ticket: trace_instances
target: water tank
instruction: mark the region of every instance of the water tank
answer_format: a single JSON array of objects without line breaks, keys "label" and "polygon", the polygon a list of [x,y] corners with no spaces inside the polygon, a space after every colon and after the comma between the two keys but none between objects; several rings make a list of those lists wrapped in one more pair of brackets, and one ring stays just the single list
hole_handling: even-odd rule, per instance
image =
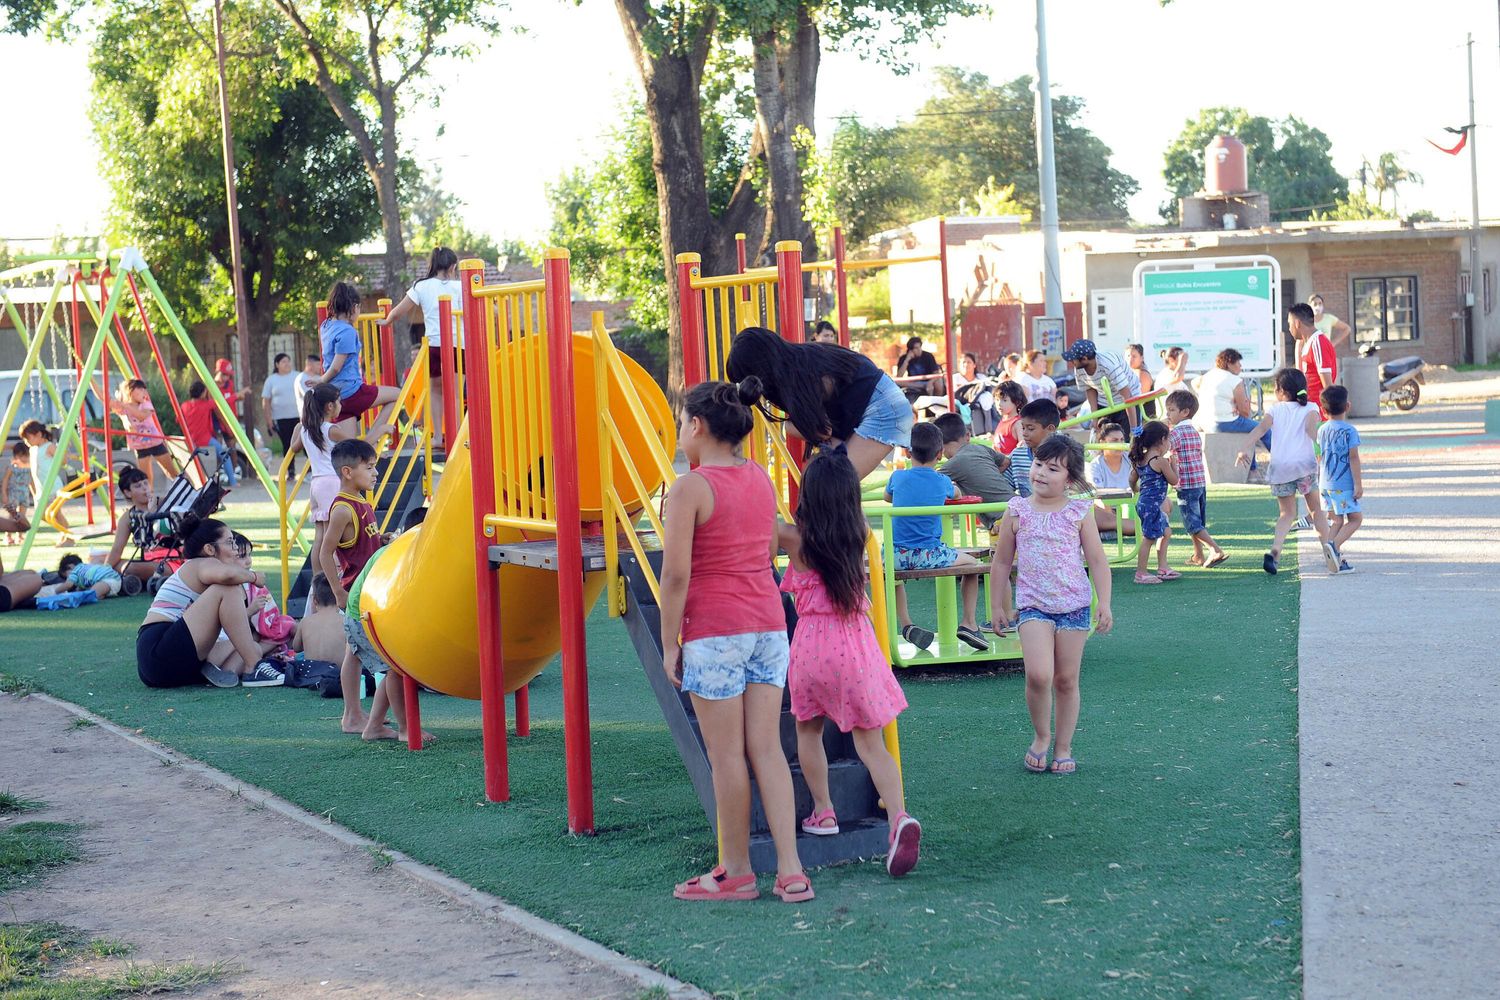
[{"label": "water tank", "polygon": [[1205,149],[1205,168],[1204,189],[1205,193],[1240,193],[1248,190],[1247,148],[1241,141],[1232,136],[1218,135]]}]

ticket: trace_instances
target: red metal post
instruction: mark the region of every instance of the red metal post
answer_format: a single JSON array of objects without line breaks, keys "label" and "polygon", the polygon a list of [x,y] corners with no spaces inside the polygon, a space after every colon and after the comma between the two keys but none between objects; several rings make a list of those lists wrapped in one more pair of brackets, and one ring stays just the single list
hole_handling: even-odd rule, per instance
[{"label": "red metal post", "polygon": [[681,316],[682,349],[685,389],[707,380],[706,349],[702,303],[691,282],[701,275],[701,256],[697,253],[678,253],[675,259],[677,270],[677,287]]},{"label": "red metal post", "polygon": [[571,834],[593,834],[594,819],[587,665],[584,623],[582,532],[578,477],[562,471],[579,469],[574,390],[574,366],[569,256],[567,249],[551,248],[543,253],[553,450],[551,482],[555,485],[559,605],[561,640],[568,829]]},{"label": "red metal post", "polygon": [[[398,372],[395,350],[393,326],[388,325],[380,327],[380,349],[383,384],[398,386],[403,384]],[[392,307],[391,299],[380,299],[378,305],[383,316],[388,317]]]},{"label": "red metal post", "polygon": [[516,735],[523,738],[530,736],[529,713],[529,684],[516,690],[514,694],[516,725]]},{"label": "red metal post", "polygon": [[470,350],[465,372],[470,403],[469,443],[472,499],[482,731],[486,798],[499,803],[509,799],[508,768],[505,722],[504,669],[498,579],[498,573],[488,564],[490,536],[484,518],[496,510],[493,426],[494,401],[490,393],[490,334],[486,308],[474,294],[483,281],[483,261],[468,258],[459,264]]},{"label": "red metal post", "polygon": [[835,287],[840,345],[848,348],[850,344],[849,315],[847,276],[844,266],[846,250],[842,226],[834,226],[833,234]]},{"label": "red metal post", "polygon": [[939,264],[941,272],[941,287],[943,311],[943,325],[946,357],[945,372],[948,412],[957,412],[954,395],[953,376],[959,365],[952,323],[949,284],[946,230],[946,218],[939,216]]},{"label": "red metal post", "polygon": [[327,301],[320,301],[315,304],[316,322],[319,328],[318,337],[321,346],[321,328],[323,324],[329,317]]},{"label": "red metal post", "polygon": [[405,704],[405,718],[403,722],[406,729],[408,750],[421,751],[423,747],[418,684],[410,675],[401,672],[401,679]]},{"label": "red metal post", "polygon": [[440,366],[443,394],[441,402],[443,437],[445,448],[450,447],[459,425],[457,401],[457,374],[454,354],[456,339],[454,335],[451,297],[441,295],[438,299],[440,332]]},{"label": "red metal post", "polygon": [[[170,404],[179,427],[183,429],[186,438],[186,425],[183,419],[180,402],[170,378],[168,367],[161,353],[132,272],[126,278],[147,343],[157,367],[163,378]],[[196,455],[196,449],[191,449],[192,460],[201,480],[206,483],[207,475],[200,458]],[[129,350],[127,342],[127,355]]]},{"label": "red metal post", "polygon": [[[735,233],[737,268],[737,273],[744,274],[747,269],[747,257],[746,234],[742,233]],[[749,284],[741,285],[741,300],[750,302],[751,296]]]},{"label": "red metal post", "polygon": [[[805,324],[803,320],[801,246],[800,241],[780,241],[775,245],[778,274],[778,321],[782,338],[790,343],[800,343],[804,341]],[[788,436],[785,442],[790,455],[799,468],[804,464],[804,443]],[[790,506],[795,510],[798,494],[797,484],[788,478],[788,498]]]},{"label": "red metal post", "polygon": [[[81,330],[81,317],[79,305],[79,284],[83,279],[81,273],[74,271],[71,283],[71,312],[77,392],[86,394],[88,386],[84,384]],[[105,470],[112,469],[112,451],[110,445],[110,411],[108,378],[102,384],[103,425],[105,431],[102,437],[105,453]],[[89,473],[87,410],[86,406],[80,409],[79,424],[79,445],[85,474]],[[92,490],[85,493],[86,519],[91,526],[94,522]],[[65,477],[58,480],[60,484],[67,482]],[[107,355],[107,349],[101,356]]]}]

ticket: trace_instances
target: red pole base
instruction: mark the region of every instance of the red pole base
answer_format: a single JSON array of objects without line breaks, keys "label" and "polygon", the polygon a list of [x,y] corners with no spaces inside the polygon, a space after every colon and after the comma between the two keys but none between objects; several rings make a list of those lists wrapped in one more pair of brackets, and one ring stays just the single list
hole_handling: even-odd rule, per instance
[{"label": "red pole base", "polygon": [[529,712],[529,684],[518,689],[514,693],[516,724],[515,728],[517,737],[529,737],[530,733]]},{"label": "red pole base", "polygon": [[419,688],[414,679],[408,675],[401,674],[405,704],[405,715],[404,724],[406,729],[408,749],[414,751],[422,750],[423,746],[419,699]]}]

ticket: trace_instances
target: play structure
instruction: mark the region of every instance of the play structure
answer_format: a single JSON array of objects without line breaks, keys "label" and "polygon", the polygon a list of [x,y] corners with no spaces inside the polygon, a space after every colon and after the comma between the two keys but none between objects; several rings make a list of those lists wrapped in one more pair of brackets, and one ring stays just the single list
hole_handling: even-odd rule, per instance
[{"label": "play structure", "polygon": [[[109,531],[116,525],[112,481],[114,441],[128,432],[111,427],[112,389],[120,380],[153,374],[165,384],[173,414],[181,427],[181,412],[150,314],[153,309],[167,323],[167,334],[184,353],[193,372],[205,383],[221,419],[269,489],[272,480],[181,322],[138,250],[124,249],[108,254],[52,255],[29,259],[19,266],[0,273],[0,304],[27,352],[0,425],[4,435],[11,435],[24,397],[45,393],[57,413],[65,413],[57,428],[56,458],[43,470],[36,505],[43,514],[31,525],[14,563],[23,569],[40,527],[60,528],[54,518],[63,501],[79,497],[85,499],[87,524],[95,524],[94,493],[100,493],[108,510]],[[204,472],[185,441],[168,438],[180,460],[191,465],[200,485]],[[149,368],[142,368],[131,345],[129,326],[135,325],[150,350]],[[74,377],[71,398],[55,384],[51,372],[70,367]],[[44,347],[56,354],[60,342],[68,352],[68,365],[43,364]],[[103,415],[97,427],[89,423],[87,400],[95,399]],[[78,476],[64,479],[63,468],[75,457],[83,470]],[[85,350],[83,315],[93,322],[93,333]]]}]

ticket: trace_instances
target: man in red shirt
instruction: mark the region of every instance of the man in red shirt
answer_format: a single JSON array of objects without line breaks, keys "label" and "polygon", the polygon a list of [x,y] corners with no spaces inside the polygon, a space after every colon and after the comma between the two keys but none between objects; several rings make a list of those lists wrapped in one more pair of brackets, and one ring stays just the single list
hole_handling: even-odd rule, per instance
[{"label": "man in red shirt", "polygon": [[1290,307],[1288,314],[1288,329],[1297,342],[1297,365],[1305,374],[1308,385],[1308,402],[1321,408],[1321,394],[1325,387],[1334,384],[1337,378],[1337,360],[1334,348],[1328,337],[1316,329],[1313,308],[1305,303],[1297,303]]}]

